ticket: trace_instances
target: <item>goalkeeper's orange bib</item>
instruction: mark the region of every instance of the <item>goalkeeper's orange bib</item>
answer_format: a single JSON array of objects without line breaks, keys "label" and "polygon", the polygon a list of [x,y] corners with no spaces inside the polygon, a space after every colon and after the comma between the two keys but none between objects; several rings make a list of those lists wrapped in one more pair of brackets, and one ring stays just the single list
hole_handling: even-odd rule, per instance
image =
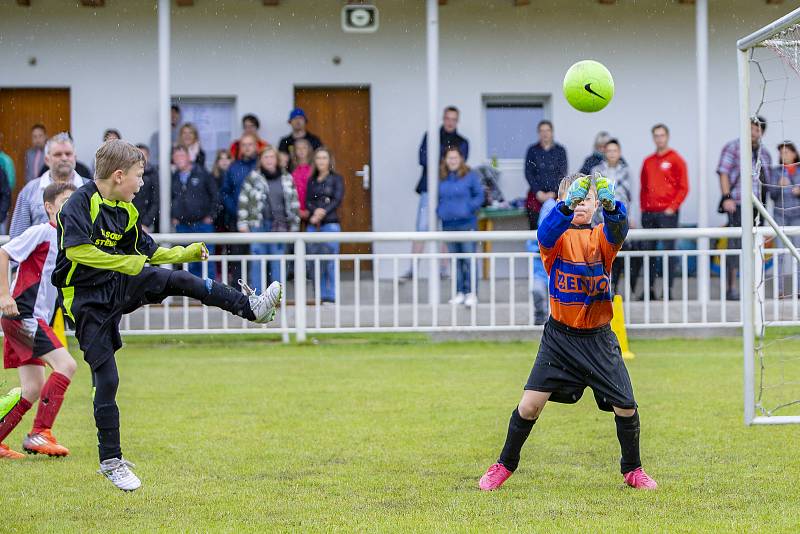
[{"label": "goalkeeper's orange bib", "polygon": [[571,227],[562,234],[552,248],[540,247],[543,263],[549,275],[550,308],[552,318],[573,328],[586,329],[595,328],[609,323],[613,315],[611,286],[609,273],[614,259],[621,246],[611,244],[603,232],[603,223],[593,228],[587,227]]}]

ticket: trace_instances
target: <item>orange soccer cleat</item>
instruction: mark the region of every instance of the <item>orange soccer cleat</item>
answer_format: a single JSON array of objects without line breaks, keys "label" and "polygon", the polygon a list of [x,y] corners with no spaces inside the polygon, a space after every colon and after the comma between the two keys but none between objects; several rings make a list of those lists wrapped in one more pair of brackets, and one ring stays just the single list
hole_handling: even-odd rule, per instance
[{"label": "orange soccer cleat", "polygon": [[14,460],[15,459],[19,459],[24,458],[24,455],[11,449],[6,445],[0,442],[0,458],[10,459]]},{"label": "orange soccer cleat", "polygon": [[28,453],[33,454],[44,454],[50,456],[56,456],[61,457],[69,455],[69,450],[65,447],[59,444],[48,428],[36,433],[27,434],[23,442],[23,450]]}]

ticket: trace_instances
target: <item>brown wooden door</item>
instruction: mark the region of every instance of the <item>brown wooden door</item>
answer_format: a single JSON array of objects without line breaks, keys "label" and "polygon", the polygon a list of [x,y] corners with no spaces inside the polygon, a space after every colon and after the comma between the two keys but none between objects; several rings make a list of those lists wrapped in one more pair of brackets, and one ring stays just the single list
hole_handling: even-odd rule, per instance
[{"label": "brown wooden door", "polygon": [[[335,162],[335,171],[343,177],[345,186],[345,196],[338,213],[341,220],[342,231],[371,231],[371,185],[372,175],[366,180],[355,172],[361,172],[367,165],[371,170],[370,121],[370,90],[368,86],[359,87],[319,87],[295,89],[295,106],[303,108],[308,118],[308,130],[318,136],[331,151]],[[342,253],[368,253],[371,249],[369,244],[343,245]]]},{"label": "brown wooden door", "polygon": [[3,135],[2,150],[11,156],[15,164],[16,182],[13,199],[25,184],[24,154],[31,141],[31,127],[38,123],[44,125],[49,136],[62,131],[69,131],[71,126],[70,113],[70,89],[66,89],[0,88],[0,131]]}]

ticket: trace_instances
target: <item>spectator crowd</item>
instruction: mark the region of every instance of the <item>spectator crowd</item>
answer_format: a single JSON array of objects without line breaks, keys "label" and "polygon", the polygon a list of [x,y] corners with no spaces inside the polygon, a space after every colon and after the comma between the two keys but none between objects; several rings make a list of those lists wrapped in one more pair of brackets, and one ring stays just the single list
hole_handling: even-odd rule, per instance
[{"label": "spectator crowd", "polygon": [[[196,233],[225,232],[341,232],[339,212],[345,193],[344,178],[335,172],[334,155],[307,127],[308,119],[302,108],[294,108],[288,115],[289,133],[274,145],[261,136],[259,117],[249,113],[242,118],[242,133],[226,148],[207,155],[195,124],[181,121],[181,109],[173,104],[171,112],[171,228],[160,229],[159,202],[161,193],[158,168],[159,133],[154,133],[149,144],[138,144],[146,159],[143,186],[134,199],[143,229],[150,232],[168,231]],[[15,238],[32,225],[48,221],[41,193],[52,182],[70,182],[79,188],[93,177],[93,170],[76,159],[74,142],[66,132],[49,137],[44,125],[36,124],[31,127],[31,143],[24,156],[24,169],[15,170],[12,158],[4,152],[0,132],[0,230]],[[459,109],[449,105],[444,111],[439,136],[440,145],[437,217],[444,231],[477,231],[478,210],[487,202],[487,184],[482,173],[468,166],[469,141],[458,132]],[[685,159],[670,145],[670,132],[666,124],[657,124],[650,129],[655,151],[642,162],[639,173],[640,220],[630,224],[647,228],[677,228],[680,223],[680,210],[690,188]],[[797,171],[798,152],[793,142],[785,141],[778,146],[779,162],[775,165],[761,140],[767,125],[762,117],[752,120],[751,139],[755,166],[754,191],[773,201],[775,217],[781,225],[799,225],[800,217],[800,175]],[[567,149],[556,141],[554,123],[544,119],[537,125],[538,139],[524,153],[524,174],[529,190],[524,203],[530,229],[535,231],[544,211],[554,206],[560,180],[569,174]],[[622,143],[605,131],[595,136],[592,153],[585,158],[579,173],[605,175],[616,183],[616,197],[629,208],[633,202],[634,172],[623,156]],[[739,174],[739,141],[734,139],[723,147],[718,167],[720,190],[719,212],[727,216],[729,226],[741,226],[741,180]],[[466,255],[475,251],[475,242],[447,242],[448,251],[459,254],[456,264],[456,293],[451,303],[475,306],[478,301],[473,263]],[[675,263],[660,273],[661,262],[655,258],[646,267],[634,257],[630,263],[631,287],[638,299],[649,290],[651,299],[659,298],[659,276],[666,277],[670,286],[679,274]],[[284,274],[278,259],[265,262],[246,262],[247,273],[241,273],[240,262],[230,262],[227,283],[244,276],[251,287],[260,291],[268,279],[292,277],[291,269]],[[421,174],[414,191],[419,195],[416,231],[429,231],[426,133],[417,151]],[[211,253],[278,255],[287,253],[287,244],[256,244],[219,247]],[[322,261],[319,266],[321,301],[336,301],[334,262]],[[732,263],[727,269],[728,299],[738,299],[736,265]],[[338,242],[312,244],[308,252],[319,254],[338,254]],[[641,244],[645,250],[669,250],[675,248],[675,240],[661,240]],[[18,175],[25,182],[16,199],[10,223],[6,220]],[[643,269],[648,268],[650,287],[636,289]],[[102,142],[123,137],[119,130],[107,129]],[[611,281],[616,289],[623,268],[615,263]],[[216,264],[210,262],[206,273],[211,279],[220,277]],[[188,270],[200,276],[202,264],[191,264]],[[414,242],[412,251],[421,252],[423,244]],[[735,248],[741,245],[732,239],[728,246]]]}]

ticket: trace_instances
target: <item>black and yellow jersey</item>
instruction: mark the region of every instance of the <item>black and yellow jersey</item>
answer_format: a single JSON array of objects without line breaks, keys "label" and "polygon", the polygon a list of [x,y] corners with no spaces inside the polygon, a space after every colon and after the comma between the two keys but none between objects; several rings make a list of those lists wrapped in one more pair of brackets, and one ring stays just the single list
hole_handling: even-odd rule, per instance
[{"label": "black and yellow jersey", "polygon": [[[122,274],[116,271],[97,268],[70,260],[65,252],[68,248],[84,245],[91,245],[103,252],[114,255],[141,256],[152,257],[158,247],[152,238],[142,231],[137,209],[129,202],[107,200],[102,197],[94,182],[90,182],[77,190],[64,204],[57,216],[57,229],[58,251],[55,269],[52,276],[52,282],[56,287],[81,286],[91,286],[103,284]],[[135,259],[131,257],[132,263],[139,263]]]}]

